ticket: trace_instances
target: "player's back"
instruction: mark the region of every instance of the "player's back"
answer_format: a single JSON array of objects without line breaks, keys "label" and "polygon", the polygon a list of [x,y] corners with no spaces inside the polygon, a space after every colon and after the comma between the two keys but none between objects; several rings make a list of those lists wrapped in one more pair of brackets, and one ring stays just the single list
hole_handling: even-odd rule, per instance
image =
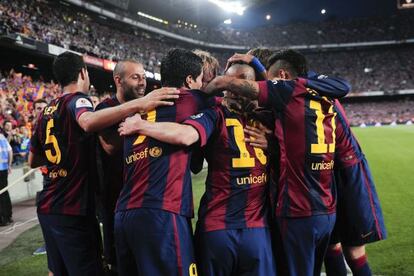
[{"label": "player's back", "polygon": [[[210,135],[205,148],[205,157],[208,163],[208,173],[206,181],[206,190],[200,202],[198,226],[200,231],[210,231],[230,229],[239,229],[261,227],[267,227],[268,198],[267,193],[268,173],[267,169],[268,159],[261,149],[253,147],[244,141],[245,137],[243,130],[247,125],[253,125],[258,123],[231,111],[226,107],[220,105],[208,111],[210,115],[205,114],[195,116],[210,116],[215,118],[213,125],[214,130]],[[185,122],[191,124],[191,120]]]},{"label": "player's back", "polygon": [[96,179],[95,168],[92,154],[95,153],[94,148],[94,141],[92,135],[85,133],[80,127],[76,121],[83,112],[88,111],[93,111],[92,104],[84,93],[77,92],[64,95],[54,100],[46,107],[41,115],[32,140],[32,151],[47,158],[47,174],[45,178],[44,188],[39,194],[37,201],[39,213],[52,214],[79,215],[85,215],[92,214],[93,210],[93,200],[94,184]]},{"label": "player's back", "polygon": [[332,100],[319,95],[317,91],[307,88],[307,80],[301,78],[291,81],[261,82],[261,97],[258,102],[270,104],[277,107],[280,119],[276,121],[275,133],[280,143],[280,172],[276,216],[303,217],[322,214],[329,214],[335,212],[336,200],[333,174],[335,145],[335,114]]},{"label": "player's back", "polygon": [[[132,135],[125,138],[124,143],[124,185],[117,204],[117,211],[120,211],[142,207],[166,210],[181,215],[189,217],[193,217],[193,205],[190,167],[191,149],[164,143],[152,138],[141,135]],[[206,97],[201,91],[181,89],[180,98],[176,100],[174,106],[164,107],[158,108],[148,113],[143,118],[149,121],[158,122],[181,122],[188,117],[214,104],[214,99]]]}]

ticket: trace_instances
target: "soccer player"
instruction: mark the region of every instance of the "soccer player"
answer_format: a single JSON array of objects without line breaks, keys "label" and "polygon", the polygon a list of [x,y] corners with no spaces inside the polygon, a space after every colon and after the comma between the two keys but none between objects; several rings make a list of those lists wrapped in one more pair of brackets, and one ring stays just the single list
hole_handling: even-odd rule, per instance
[{"label": "soccer player", "polygon": [[[120,275],[196,275],[196,268],[192,239],[191,219],[193,215],[193,204],[190,168],[191,150],[167,144],[147,136],[138,134],[125,137],[124,142],[124,184],[117,203],[115,218],[115,235],[118,270]],[[162,86],[180,87],[180,97],[173,107],[157,108],[147,113],[144,117],[148,122],[180,122],[201,110],[214,104],[214,99],[206,97],[204,93],[200,91],[203,75],[201,58],[190,51],[178,49],[172,49],[163,59],[161,65],[161,76]]]},{"label": "soccer player", "polygon": [[335,106],[337,126],[336,131],[338,136],[344,136],[345,146],[339,147],[343,151],[337,155],[344,156],[344,160],[338,160],[339,165],[335,170],[338,195],[337,220],[325,258],[325,264],[327,275],[346,275],[347,273],[342,250],[342,245],[346,259],[354,275],[366,276],[371,274],[365,251],[365,244],[385,239],[386,237],[386,230],[379,200],[367,161],[356,138],[351,131],[349,123],[344,110],[339,101],[335,101]]},{"label": "soccer player", "polygon": [[[114,227],[114,213],[117,200],[123,184],[123,138],[120,137],[117,131],[119,122],[114,122],[113,125],[99,132],[99,139],[101,147],[99,149],[99,156],[100,160],[99,171],[102,175],[101,199],[101,203],[103,226],[103,239],[104,259],[110,270],[115,270],[116,260],[114,235],[113,231]],[[145,95],[146,81],[145,71],[142,64],[134,60],[125,60],[117,63],[113,72],[113,77],[116,88],[116,94],[102,101],[95,109],[100,110],[111,107],[117,106],[128,101],[143,97]]]},{"label": "soccer player", "polygon": [[[337,97],[346,95],[350,88],[348,84],[340,79],[321,76],[317,78],[308,75],[307,63],[305,57],[292,50],[284,50],[275,53],[269,60],[269,69],[267,73],[269,81],[255,82],[227,77],[218,77],[207,86],[206,93],[213,93],[228,89],[243,96],[258,99],[260,106],[271,108],[280,113],[280,119],[276,121],[276,128],[275,132],[280,144],[280,172],[276,210],[276,217],[281,234],[290,275],[319,275],[323,259],[335,221],[336,202],[333,178],[333,170],[335,149],[334,120],[333,103],[328,97]],[[300,76],[308,76],[307,80]]]},{"label": "soccer player", "polygon": [[31,141],[31,151],[29,155],[29,163],[32,168],[44,165],[48,168],[47,180],[37,199],[37,213],[47,247],[49,268],[55,275],[102,275],[101,256],[99,250],[100,237],[96,221],[94,203],[95,179],[96,181],[94,148],[92,136],[88,133],[100,130],[136,112],[145,112],[161,105],[170,105],[174,103],[164,100],[177,99],[179,93],[176,89],[168,88],[116,107],[94,112],[92,103],[86,94],[90,85],[88,73],[82,57],[70,52],[65,52],[57,57],[53,64],[53,71],[56,78],[63,88],[64,92],[62,96],[52,101],[44,110],[38,121],[35,132]]},{"label": "soccer player", "polygon": [[[267,221],[267,216],[269,207],[267,198],[268,170],[268,158],[261,149],[256,148],[245,142],[245,136],[243,130],[247,125],[256,125],[258,117],[267,117],[270,128],[273,123],[273,119],[270,112],[263,114],[254,112],[254,104],[251,100],[238,98],[228,90],[221,104],[191,117],[181,124],[173,123],[153,123],[135,118],[129,118],[120,125],[121,134],[125,135],[134,132],[139,132],[165,142],[182,146],[190,146],[198,142],[198,146],[205,146],[206,159],[208,163],[208,175],[206,181],[206,191],[201,200],[196,232],[196,247],[197,263],[201,275],[275,275],[275,266],[272,252],[270,234]],[[227,71],[225,75],[254,80],[255,76],[254,69],[245,64],[233,64]]]}]

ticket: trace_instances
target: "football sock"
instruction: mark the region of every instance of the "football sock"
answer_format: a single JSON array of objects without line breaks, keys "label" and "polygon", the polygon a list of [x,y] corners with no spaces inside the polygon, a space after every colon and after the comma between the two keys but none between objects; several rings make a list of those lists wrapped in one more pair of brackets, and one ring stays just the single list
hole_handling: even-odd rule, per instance
[{"label": "football sock", "polygon": [[370,276],[373,274],[372,273],[369,266],[366,255],[364,255],[360,257],[359,258],[350,260],[349,263],[351,269],[354,276]]},{"label": "football sock", "polygon": [[347,271],[343,254],[341,248],[328,248],[324,260],[325,268],[327,276],[345,276],[347,275]]}]

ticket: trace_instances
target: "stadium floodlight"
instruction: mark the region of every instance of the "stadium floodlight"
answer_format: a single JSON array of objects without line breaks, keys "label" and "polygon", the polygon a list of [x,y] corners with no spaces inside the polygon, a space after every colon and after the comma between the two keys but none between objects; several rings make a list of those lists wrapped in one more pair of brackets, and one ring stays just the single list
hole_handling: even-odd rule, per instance
[{"label": "stadium floodlight", "polygon": [[216,5],[227,12],[231,12],[236,13],[239,15],[243,15],[243,14],[246,9],[247,8],[240,3],[241,2],[236,1],[232,1],[214,0],[207,0],[210,2]]},{"label": "stadium floodlight", "polygon": [[325,14],[326,13],[326,9],[322,9],[321,12],[321,14]]},{"label": "stadium floodlight", "polygon": [[224,24],[228,24],[228,25],[232,23],[232,20],[230,19],[226,19],[224,22]]},{"label": "stadium floodlight", "polygon": [[269,14],[267,15],[266,16],[266,20],[270,20],[271,19],[271,15]]},{"label": "stadium floodlight", "polygon": [[168,25],[168,21],[164,20],[160,18],[158,18],[142,12],[137,12],[138,15],[149,19],[154,21]]}]

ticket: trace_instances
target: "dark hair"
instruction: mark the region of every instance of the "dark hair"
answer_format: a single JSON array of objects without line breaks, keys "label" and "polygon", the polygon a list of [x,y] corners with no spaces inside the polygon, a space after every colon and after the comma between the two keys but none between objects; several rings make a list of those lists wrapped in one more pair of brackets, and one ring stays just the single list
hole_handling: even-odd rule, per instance
[{"label": "dark hair", "polygon": [[288,71],[292,74],[296,76],[306,75],[308,71],[308,64],[305,56],[298,52],[291,49],[283,49],[285,50],[280,50],[276,52],[269,58],[268,63],[268,69],[277,63],[277,69],[284,69]]},{"label": "dark hair", "polygon": [[33,107],[37,106],[36,105],[36,104],[43,103],[47,104],[47,102],[43,99],[38,99],[33,102]]},{"label": "dark hair", "polygon": [[78,78],[78,75],[82,68],[86,68],[85,64],[82,57],[69,51],[63,53],[56,57],[53,63],[53,71],[54,75],[61,86],[64,87],[73,82],[76,82]]},{"label": "dark hair", "polygon": [[13,123],[9,120],[4,120],[3,123],[3,128],[6,124],[7,123]]},{"label": "dark hair", "polygon": [[202,70],[203,63],[201,58],[192,52],[187,50],[181,49],[171,49],[168,53],[161,61],[161,82],[162,86],[180,87],[186,84],[186,80],[187,76],[191,75],[195,79],[201,74]]},{"label": "dark hair", "polygon": [[250,50],[247,53],[256,57],[262,64],[265,68],[268,68],[268,61],[270,57],[273,53],[270,49],[266,48],[254,48]]}]

